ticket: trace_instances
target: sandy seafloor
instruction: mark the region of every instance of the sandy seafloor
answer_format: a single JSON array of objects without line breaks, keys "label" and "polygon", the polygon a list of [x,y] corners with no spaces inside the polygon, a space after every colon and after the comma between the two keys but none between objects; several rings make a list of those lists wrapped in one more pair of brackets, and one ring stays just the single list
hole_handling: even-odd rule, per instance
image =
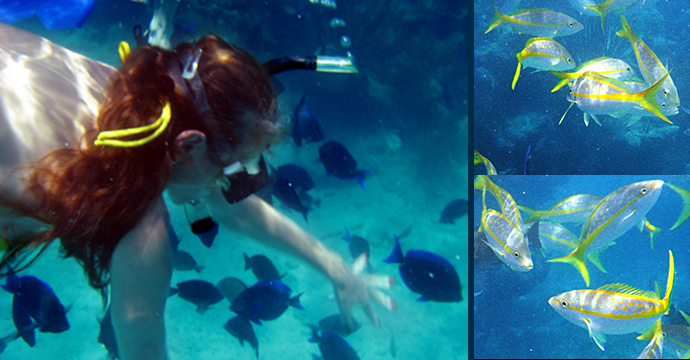
[{"label": "sandy seafloor", "polygon": [[[269,161],[274,166],[294,161],[307,168],[314,178],[316,186],[309,194],[323,201],[321,206],[310,213],[308,226],[298,213],[282,208],[276,199],[276,206],[349,260],[350,256],[346,242],[341,239],[344,226],[348,226],[352,233],[367,238],[372,246],[371,262],[375,272],[395,276],[397,286],[387,292],[398,304],[398,312],[388,312],[376,303],[375,308],[383,327],[378,329],[359,308],[353,313],[363,328],[346,338],[363,359],[434,359],[461,360],[467,358],[468,314],[467,216],[451,225],[437,223],[443,205],[461,192],[447,190],[449,185],[466,189],[466,168],[449,170],[446,178],[423,179],[410,169],[409,164],[417,161],[414,148],[403,147],[397,151],[387,151],[384,135],[370,135],[348,144],[361,167],[374,170],[363,191],[356,182],[326,177],[321,164],[316,161],[319,143],[297,149],[290,140],[275,147]],[[331,284],[326,278],[300,261],[222,229],[211,249],[207,249],[190,230],[181,206],[169,206],[172,222],[181,240],[180,249],[190,252],[205,269],[199,274],[193,271],[173,271],[172,284],[193,279],[200,279],[215,283],[227,276],[237,276],[249,285],[256,281],[251,271],[244,271],[242,254],[264,254],[271,258],[294,293],[304,292],[300,301],[306,310],[289,308],[282,317],[255,328],[259,343],[260,359],[311,359],[310,353],[319,353],[318,345],[307,342],[311,332],[302,323],[313,322],[337,312]],[[51,285],[64,305],[72,307],[67,316],[71,326],[68,331],[58,334],[36,332],[37,345],[32,349],[21,340],[11,342],[0,358],[4,359],[105,359],[107,352],[96,340],[103,311],[99,293],[89,287],[81,269],[74,260],[59,257],[56,242],[39,261],[21,274],[36,276]],[[166,310],[167,341],[171,359],[255,359],[254,351],[247,343],[244,347],[221,327],[233,315],[226,300],[213,306],[203,315],[198,314],[191,303],[174,296],[168,299]],[[412,233],[401,241],[402,250],[421,249],[437,253],[450,261],[459,273],[465,301],[458,303],[415,302],[418,297],[403,284],[396,265],[385,264],[381,260],[388,256],[393,246],[393,235],[401,232],[410,225],[414,226]],[[4,290],[0,292],[0,336],[14,331],[11,315],[12,295]],[[390,351],[391,332],[395,339],[396,357]]]},{"label": "sandy seafloor", "polygon": [[[380,129],[360,128],[356,121],[371,121],[357,114],[359,104],[342,100],[336,91],[327,102],[315,100],[310,102],[324,129],[326,139],[342,142],[359,162],[359,167],[374,171],[366,181],[367,191],[362,190],[355,181],[328,178],[318,160],[318,147],[323,143],[309,144],[298,149],[289,138],[273,148],[267,160],[274,166],[293,163],[306,167],[317,185],[309,194],[323,202],[309,214],[309,224],[305,223],[302,215],[283,208],[276,199],[274,205],[347,259],[351,260],[346,241],[341,240],[345,225],[352,233],[369,239],[372,250],[370,260],[375,271],[395,277],[397,286],[387,292],[398,303],[398,311],[390,313],[376,303],[374,307],[383,327],[378,329],[358,307],[353,314],[363,328],[346,338],[362,359],[393,359],[390,349],[391,334],[395,337],[396,359],[467,360],[468,324],[468,217],[463,217],[453,225],[438,223],[441,210],[450,200],[467,197],[467,164],[444,147],[450,143],[454,154],[464,153],[466,146],[462,137],[443,140],[467,133],[467,119],[458,105],[453,113],[440,115],[452,125],[452,132],[440,127],[439,116],[407,114],[405,108],[390,110],[391,101],[375,104],[385,116],[370,114]],[[301,302],[305,310],[289,308],[282,317],[255,328],[259,343],[260,359],[280,360],[311,359],[311,353],[319,353],[318,346],[307,341],[311,333],[302,323],[314,322],[337,312],[331,284],[325,277],[296,259],[222,229],[211,249],[206,248],[190,230],[182,207],[170,206],[171,219],[181,241],[179,248],[192,254],[199,264],[207,267],[201,273],[173,271],[172,285],[191,279],[200,279],[215,283],[227,276],[237,276],[250,286],[256,280],[251,271],[244,271],[242,253],[266,255],[271,259],[295,294],[302,292]],[[50,284],[64,305],[72,307],[67,315],[71,328],[59,334],[36,332],[36,346],[32,349],[21,340],[11,342],[0,356],[0,360],[29,359],[105,359],[108,353],[97,341],[100,320],[104,311],[99,293],[90,287],[81,269],[73,259],[61,259],[56,242],[39,260],[19,275],[33,275]],[[174,296],[168,299],[165,316],[170,359],[255,359],[254,350],[246,343],[244,347],[221,327],[233,316],[225,299],[201,316],[191,303]],[[412,233],[401,241],[402,250],[421,249],[437,253],[450,261],[459,273],[465,301],[459,303],[418,303],[417,298],[402,282],[397,266],[383,263],[393,248],[393,235],[401,232],[413,225]],[[22,27],[94,59],[118,66],[117,43],[122,40],[131,41],[131,18],[123,23],[87,23],[83,29],[54,32],[48,31],[35,19],[24,21]],[[291,80],[302,79],[312,88],[325,89],[347,78],[316,77],[301,72],[283,76],[287,91],[279,97],[282,112],[290,115],[302,94]],[[12,294],[0,289],[0,337],[14,331],[11,315]],[[402,147],[396,150],[389,147],[385,137],[395,133],[402,138]],[[139,16],[139,22],[150,17],[150,12]],[[434,110],[441,108],[423,98]],[[331,115],[323,114],[326,108],[331,108]],[[424,92],[424,86],[411,88]],[[390,87],[380,87],[390,93]]]}]

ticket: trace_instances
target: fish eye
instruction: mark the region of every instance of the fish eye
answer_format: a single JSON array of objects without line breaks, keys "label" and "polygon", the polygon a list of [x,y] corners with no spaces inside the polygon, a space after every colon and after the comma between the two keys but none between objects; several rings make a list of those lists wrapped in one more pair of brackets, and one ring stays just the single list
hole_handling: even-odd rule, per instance
[{"label": "fish eye", "polygon": [[516,251],[514,254],[517,259],[520,255],[519,252]]},{"label": "fish eye", "polygon": [[627,66],[626,71],[631,71],[631,69],[632,68],[628,67]]},{"label": "fish eye", "polygon": [[574,25],[571,21],[568,25],[569,27],[573,27]]},{"label": "fish eye", "polygon": [[574,61],[570,58],[568,58],[567,61],[568,63],[572,63],[570,62]]},{"label": "fish eye", "polygon": [[565,307],[568,305],[567,301],[562,301],[561,304],[564,308]]},{"label": "fish eye", "polygon": [[667,105],[664,103],[662,103],[661,106],[664,110],[665,109]]},{"label": "fish eye", "polygon": [[640,189],[640,193],[644,195],[645,194],[647,193],[648,189],[645,187],[644,187]]},{"label": "fish eye", "polygon": [[669,93],[667,89],[663,89],[664,94],[667,95],[669,94],[667,93]]}]

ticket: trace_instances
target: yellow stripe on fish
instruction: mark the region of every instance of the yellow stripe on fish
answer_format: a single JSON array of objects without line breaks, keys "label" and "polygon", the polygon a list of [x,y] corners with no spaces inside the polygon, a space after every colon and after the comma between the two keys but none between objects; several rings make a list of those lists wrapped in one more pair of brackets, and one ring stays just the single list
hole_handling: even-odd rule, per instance
[{"label": "yellow stripe on fish", "polygon": [[[656,82],[668,73],[665,67],[652,50],[635,34],[624,16],[621,16],[622,29],[616,33],[617,36],[628,39],[632,44],[640,70],[645,81],[650,84]],[[664,94],[675,106],[679,106],[680,102],[677,90],[672,79],[669,75],[663,82],[661,88]]]},{"label": "yellow stripe on fish", "polygon": [[595,290],[573,290],[555,296],[549,299],[549,305],[563,317],[569,321],[588,330],[590,336],[600,348],[604,351],[601,334],[624,334],[643,331],[651,326],[669,311],[671,294],[673,288],[675,273],[673,254],[669,250],[669,268],[666,291],[664,299],[659,299],[655,292],[647,292],[622,284],[610,284]]},{"label": "yellow stripe on fish", "polygon": [[512,269],[516,271],[528,271],[533,268],[533,264],[527,242],[519,227],[515,226],[511,219],[504,215],[492,209],[487,210],[486,205],[485,196],[487,188],[485,186],[482,191],[483,208],[482,217],[482,229],[486,235],[485,243],[489,246],[498,258]]},{"label": "yellow stripe on fish", "polygon": [[649,111],[666,122],[673,124],[665,115],[659,105],[656,99],[656,94],[663,82],[667,78],[668,73],[648,89],[640,92],[632,93],[624,82],[614,79],[609,78],[593,72],[586,72],[579,76],[575,81],[567,97],[567,101],[577,104],[582,111],[591,114],[611,114],[637,106]]},{"label": "yellow stripe on fish", "polygon": [[582,232],[579,243],[576,249],[568,255],[557,259],[547,260],[551,262],[564,262],[573,265],[581,274],[588,287],[589,285],[589,274],[586,266],[585,259],[590,253],[601,251],[609,246],[617,238],[642,221],[657,201],[664,183],[661,179],[634,183],[625,186],[613,192],[603,199],[593,211]]},{"label": "yellow stripe on fish", "polygon": [[523,223],[528,223],[543,219],[547,219],[556,222],[578,222],[585,221],[601,200],[602,196],[587,194],[579,194],[564,199],[545,211],[532,209],[522,206],[518,206],[520,210],[524,211],[528,216]]},{"label": "yellow stripe on fish", "polygon": [[522,66],[533,68],[540,70],[556,70],[560,71],[575,68],[576,64],[567,50],[562,45],[550,38],[546,37],[530,38],[526,44],[524,49],[516,55],[518,60],[518,65],[511,86],[513,90],[519,77]]},{"label": "yellow stripe on fish", "polygon": [[589,61],[579,66],[575,72],[568,73],[551,70],[550,72],[559,78],[559,82],[557,84],[550,92],[554,92],[580,76],[587,71],[591,71],[607,77],[622,80],[626,79],[635,74],[631,66],[622,60],[608,57],[600,57]]},{"label": "yellow stripe on fish", "polygon": [[484,175],[478,175],[474,181],[474,189],[479,190],[487,190],[494,196],[501,206],[502,213],[510,219],[517,228],[521,227],[523,223],[519,211],[518,206],[512,197],[509,193],[492,182],[488,176]]},{"label": "yellow stripe on fish", "polygon": [[485,34],[489,32],[499,25],[504,23],[510,26],[515,32],[538,36],[550,37],[571,35],[580,31],[583,29],[583,25],[573,18],[567,15],[544,8],[535,8],[515,11],[508,15],[502,14],[494,4],[494,16],[490,25]]}]

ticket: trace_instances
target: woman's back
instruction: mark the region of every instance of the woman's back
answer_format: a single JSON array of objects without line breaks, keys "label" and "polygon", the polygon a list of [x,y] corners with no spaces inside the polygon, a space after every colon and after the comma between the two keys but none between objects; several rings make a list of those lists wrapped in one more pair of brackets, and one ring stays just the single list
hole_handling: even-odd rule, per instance
[{"label": "woman's back", "polygon": [[96,116],[110,75],[116,71],[114,67],[91,60],[52,43],[43,38],[5,24],[0,25],[0,142],[0,206],[21,209],[26,211],[32,201],[25,196],[25,172],[17,169],[39,159],[54,150],[64,147],[75,148],[80,137],[86,129],[94,128]]}]

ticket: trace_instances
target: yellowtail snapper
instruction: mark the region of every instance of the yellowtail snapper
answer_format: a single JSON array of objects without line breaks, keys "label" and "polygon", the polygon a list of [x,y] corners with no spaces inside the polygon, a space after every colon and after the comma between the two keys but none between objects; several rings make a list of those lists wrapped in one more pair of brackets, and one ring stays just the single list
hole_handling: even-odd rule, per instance
[{"label": "yellowtail snapper", "polygon": [[642,221],[657,201],[664,183],[660,180],[639,182],[627,185],[613,192],[604,198],[593,211],[583,229],[577,248],[568,255],[560,258],[549,260],[551,262],[566,262],[574,266],[581,274],[589,287],[589,274],[584,260],[592,253],[601,251],[608,247],[614,240]]},{"label": "yellowtail snapper", "polygon": [[[620,37],[628,39],[631,43],[635,52],[636,57],[640,71],[645,81],[649,84],[654,83],[663,78],[668,72],[666,68],[651,49],[635,34],[624,16],[621,16],[622,29],[615,34]],[[676,106],[680,106],[680,99],[676,88],[670,75],[663,80],[661,89],[666,97]]]},{"label": "yellowtail snapper", "polygon": [[653,291],[643,291],[624,284],[609,284],[595,290],[575,290],[566,292],[549,299],[549,305],[566,319],[574,324],[587,329],[590,336],[599,348],[604,350],[605,334],[617,335],[643,331],[649,328],[669,311],[671,294],[674,281],[674,267],[673,254],[669,250],[669,269],[665,296],[661,299],[659,294]]},{"label": "yellowtail snapper", "polygon": [[533,268],[533,264],[528,244],[521,229],[514,224],[508,217],[492,209],[486,209],[485,200],[486,189],[483,194],[484,208],[482,214],[482,230],[486,236],[485,242],[500,260],[506,264],[514,271],[528,271]]},{"label": "yellowtail snapper", "polygon": [[519,77],[522,66],[533,68],[540,70],[555,70],[559,71],[568,70],[574,68],[576,64],[569,52],[560,44],[552,39],[547,37],[530,38],[526,44],[524,49],[516,55],[518,60],[518,64],[514,78],[511,87],[513,90]]},{"label": "yellowtail snapper", "polygon": [[[573,104],[577,104],[582,111],[591,115],[606,114],[611,114],[627,110],[635,106],[645,109],[667,122],[673,124],[665,115],[656,100],[656,93],[660,88],[664,80],[668,74],[663,77],[652,86],[645,91],[633,93],[624,82],[603,76],[594,72],[585,72],[575,80],[567,96],[567,100]],[[563,121],[564,115],[559,123]]]},{"label": "yellowtail snapper", "polygon": [[508,15],[502,14],[494,4],[494,16],[491,25],[485,32],[485,34],[489,32],[502,23],[509,25],[515,32],[538,36],[548,37],[565,36],[575,34],[583,29],[583,25],[573,18],[567,15],[544,8],[534,8],[523,10],[517,10]]},{"label": "yellowtail snapper", "polygon": [[608,57],[601,57],[594,59],[580,65],[575,72],[570,73],[554,71],[550,72],[559,78],[559,82],[550,92],[554,92],[575,79],[579,77],[584,73],[588,71],[595,72],[607,77],[622,80],[624,80],[634,75],[634,71],[631,66],[622,60]]}]

